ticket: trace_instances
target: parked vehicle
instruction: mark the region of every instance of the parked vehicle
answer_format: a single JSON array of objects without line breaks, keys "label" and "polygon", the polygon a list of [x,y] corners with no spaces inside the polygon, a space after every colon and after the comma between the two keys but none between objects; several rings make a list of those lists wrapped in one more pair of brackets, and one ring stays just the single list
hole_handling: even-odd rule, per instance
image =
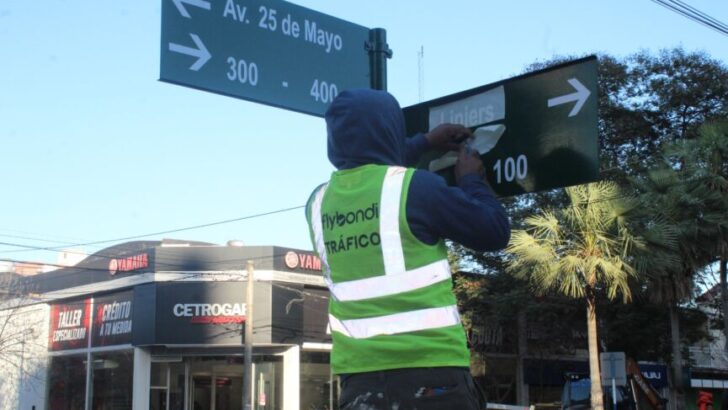
[{"label": "parked vehicle", "polygon": [[[618,386],[616,390],[617,395],[616,408],[614,408],[611,386],[603,386],[605,410],[665,410],[667,400],[661,397],[657,391],[642,374],[636,362],[628,358],[626,367],[627,381],[627,386]],[[591,381],[588,374],[576,373],[567,373],[565,376],[566,380],[562,394],[562,410],[583,410],[591,408]]]},{"label": "parked vehicle", "polygon": [[[586,410],[591,408],[591,381],[588,374],[574,373],[567,373],[566,380],[562,394],[562,410]],[[617,410],[635,410],[626,388],[622,387],[617,387],[617,405],[616,409],[613,408],[613,401],[611,387],[603,387],[605,409]]]}]

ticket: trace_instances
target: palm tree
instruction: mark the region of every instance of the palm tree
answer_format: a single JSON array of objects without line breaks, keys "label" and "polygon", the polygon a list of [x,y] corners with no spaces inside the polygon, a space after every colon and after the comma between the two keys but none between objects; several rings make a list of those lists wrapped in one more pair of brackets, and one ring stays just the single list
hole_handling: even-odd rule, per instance
[{"label": "palm tree", "polygon": [[[665,162],[661,168],[650,170],[646,176],[632,178],[632,184],[641,195],[647,224],[657,221],[671,225],[678,240],[676,251],[667,257],[659,256],[651,260],[658,260],[662,264],[649,266],[647,284],[651,300],[669,307],[672,350],[673,383],[672,400],[678,409],[685,408],[683,390],[681,337],[678,316],[679,305],[692,297],[695,283],[696,272],[712,262],[725,258],[728,241],[728,124],[718,124],[702,127],[699,139],[675,142],[665,147]],[[721,263],[721,286],[725,289],[725,272]],[[728,296],[723,292],[724,301]]]},{"label": "palm tree", "polygon": [[[679,240],[676,252],[668,258],[657,257],[663,264],[651,267],[647,280],[651,300],[669,306],[671,329],[673,377],[673,401],[679,409],[685,408],[683,394],[681,339],[678,315],[679,304],[692,297],[696,273],[700,269],[716,260],[725,261],[728,247],[728,123],[719,123],[701,128],[700,137],[694,140],[674,142],[665,148],[666,158],[664,167],[649,171],[646,177],[634,178],[632,182],[643,198],[646,221],[659,221],[671,225]],[[721,262],[721,285],[724,304],[727,299],[725,264]]]},{"label": "palm tree", "polygon": [[584,300],[586,304],[592,409],[603,410],[603,397],[598,352],[596,299],[597,293],[603,290],[611,301],[621,295],[624,302],[631,300],[630,282],[637,274],[630,261],[633,249],[642,246],[642,241],[631,234],[627,225],[626,214],[635,208],[635,202],[621,196],[618,185],[608,182],[600,182],[592,184],[572,187],[566,189],[571,205],[563,209],[547,211],[527,218],[525,222],[526,229],[514,231],[507,251],[515,255],[507,269],[516,276],[527,279],[542,293],[555,290],[568,297]]},{"label": "palm tree", "polygon": [[696,270],[704,265],[706,244],[705,235],[700,232],[704,228],[697,222],[697,216],[703,208],[702,199],[692,194],[693,187],[681,181],[679,173],[673,169],[668,167],[649,171],[645,177],[632,179],[634,186],[639,193],[643,208],[642,222],[648,225],[656,221],[660,221],[671,226],[674,234],[679,239],[675,252],[669,255],[655,253],[654,257],[646,259],[644,268],[648,273],[645,277],[645,283],[651,301],[669,308],[673,375],[672,382],[672,401],[678,409],[685,407],[682,391],[684,386],[682,375],[683,360],[681,346],[681,335],[679,323],[679,305],[690,298],[693,294]]},{"label": "palm tree", "polygon": [[[705,228],[701,232],[708,242],[709,262],[719,260],[720,272],[720,278],[724,325],[724,333],[728,341],[728,316],[726,311],[728,304],[728,267],[728,121],[724,120],[704,125],[700,130],[699,137],[693,140],[677,142],[668,150],[668,154],[672,154],[681,158],[684,165],[682,171],[683,179],[688,181],[693,190],[692,195],[701,198],[700,223]],[[728,342],[724,347],[728,352]]]}]

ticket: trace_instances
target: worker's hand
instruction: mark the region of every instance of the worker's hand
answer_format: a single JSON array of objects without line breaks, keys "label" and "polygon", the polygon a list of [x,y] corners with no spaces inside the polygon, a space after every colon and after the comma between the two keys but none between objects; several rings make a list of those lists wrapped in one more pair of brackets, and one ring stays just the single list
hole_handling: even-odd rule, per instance
[{"label": "worker's hand", "polygon": [[461,125],[447,123],[439,125],[429,132],[425,136],[431,148],[446,151],[457,151],[463,141],[472,136],[472,132],[467,128]]},{"label": "worker's hand", "polygon": [[477,151],[469,150],[464,144],[460,149],[457,162],[455,165],[454,169],[456,180],[459,184],[461,177],[472,174],[477,174],[483,179],[486,184],[488,184],[486,177],[486,171],[482,161]]}]

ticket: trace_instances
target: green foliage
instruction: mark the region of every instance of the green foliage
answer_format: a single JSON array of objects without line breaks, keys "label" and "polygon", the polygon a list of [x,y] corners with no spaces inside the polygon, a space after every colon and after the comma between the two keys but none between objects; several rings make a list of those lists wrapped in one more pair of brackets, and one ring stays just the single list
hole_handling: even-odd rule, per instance
[{"label": "green foliage", "polygon": [[[610,350],[624,350],[641,359],[668,359],[677,352],[671,352],[669,322],[666,307],[693,298],[696,273],[706,262],[728,257],[728,99],[728,67],[705,54],[677,49],[665,50],[654,56],[644,51],[624,58],[599,55],[599,126],[601,177],[620,185],[622,193],[615,194],[609,212],[585,209],[595,200],[591,194],[559,189],[504,199],[514,230],[511,245],[524,253],[478,254],[453,244],[452,249],[470,270],[489,274],[487,281],[460,293],[464,305],[476,315],[487,315],[513,327],[514,309],[527,311],[529,332],[549,334],[528,349],[543,347],[544,354],[558,353],[558,344],[573,345],[582,342],[571,331],[576,320],[584,320],[579,302],[566,300],[560,293],[573,298],[595,297],[603,302],[599,307],[602,340]],[[682,342],[690,342],[706,337],[703,314],[681,307]],[[582,56],[568,56],[530,65],[525,71],[533,71]],[[519,278],[506,279],[502,272],[508,263]],[[626,305],[605,299],[621,299],[621,303],[633,296],[637,303]]]},{"label": "green foliage", "polygon": [[[650,302],[646,296],[635,298],[634,303],[626,304],[605,301],[598,306],[601,320],[600,337],[605,344],[608,351],[624,351],[628,356],[638,360],[661,361],[671,361],[672,355],[670,339],[670,328],[669,313],[665,308]],[[683,345],[687,346],[703,339],[710,339],[710,335],[706,331],[706,324],[708,319],[704,313],[694,308],[682,307],[679,311],[679,316]]]},{"label": "green foliage", "polygon": [[615,183],[603,182],[567,188],[571,205],[561,209],[545,212],[526,218],[526,230],[514,231],[507,251],[516,256],[507,269],[517,277],[530,280],[538,294],[555,290],[570,298],[586,299],[588,291],[601,287],[605,288],[608,298],[613,299],[620,294],[626,302],[631,298],[630,280],[637,274],[628,260],[633,248],[642,246],[642,240],[632,235],[626,224],[625,215],[635,206],[628,198],[622,197]]},{"label": "green foliage", "polygon": [[666,252],[653,244],[650,248],[654,250],[651,258],[647,258],[644,262],[649,268],[649,286],[652,290],[653,300],[675,303],[688,300],[692,297],[696,272],[725,253],[728,240],[728,123],[722,122],[702,127],[699,138],[688,140],[680,140],[665,146],[666,157],[661,166],[651,170],[644,175],[631,178],[634,189],[640,194],[643,212],[641,218],[644,225],[666,225],[677,238],[678,247],[675,252]]},{"label": "green foliage", "polygon": [[600,113],[604,121],[609,121],[612,126],[599,131],[609,131],[602,134],[603,159],[609,164],[611,177],[621,178],[626,175],[637,175],[661,163],[660,149],[672,141],[695,138],[701,125],[712,120],[725,117],[728,112],[728,67],[700,52],[687,52],[680,48],[662,51],[658,56],[653,56],[644,51],[628,57],[624,60],[624,77],[614,76],[615,82],[602,91],[610,92],[611,104],[602,106]]},{"label": "green foliage", "polygon": [[[573,354],[576,349],[584,349],[586,331],[583,303],[560,295],[556,292],[548,292],[536,297],[529,291],[527,283],[501,271],[487,275],[459,274],[455,276],[456,291],[463,319],[469,334],[481,323],[503,327],[504,346],[501,350],[477,345],[472,346],[474,352],[490,351],[514,353],[517,342],[517,327],[518,313],[524,311],[527,324],[527,347],[529,356],[549,358],[554,355]],[[600,339],[607,351],[625,351],[627,355],[638,360],[670,361],[671,355],[669,312],[660,305],[650,302],[650,291],[646,288],[633,290],[633,302],[625,305],[621,300],[610,301],[605,297],[601,298],[597,308],[600,313]],[[707,318],[701,311],[688,307],[679,308],[683,342],[686,345],[711,337],[706,331]]]}]

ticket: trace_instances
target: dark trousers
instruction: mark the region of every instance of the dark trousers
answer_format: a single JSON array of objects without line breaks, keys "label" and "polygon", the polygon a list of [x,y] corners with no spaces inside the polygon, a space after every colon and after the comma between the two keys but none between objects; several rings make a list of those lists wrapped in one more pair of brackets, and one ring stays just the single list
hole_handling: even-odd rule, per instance
[{"label": "dark trousers", "polygon": [[438,368],[420,368],[391,370],[352,374],[341,376],[340,410],[451,410],[479,410],[485,408],[485,400],[480,389],[475,383],[467,368],[451,367],[442,367]]}]

